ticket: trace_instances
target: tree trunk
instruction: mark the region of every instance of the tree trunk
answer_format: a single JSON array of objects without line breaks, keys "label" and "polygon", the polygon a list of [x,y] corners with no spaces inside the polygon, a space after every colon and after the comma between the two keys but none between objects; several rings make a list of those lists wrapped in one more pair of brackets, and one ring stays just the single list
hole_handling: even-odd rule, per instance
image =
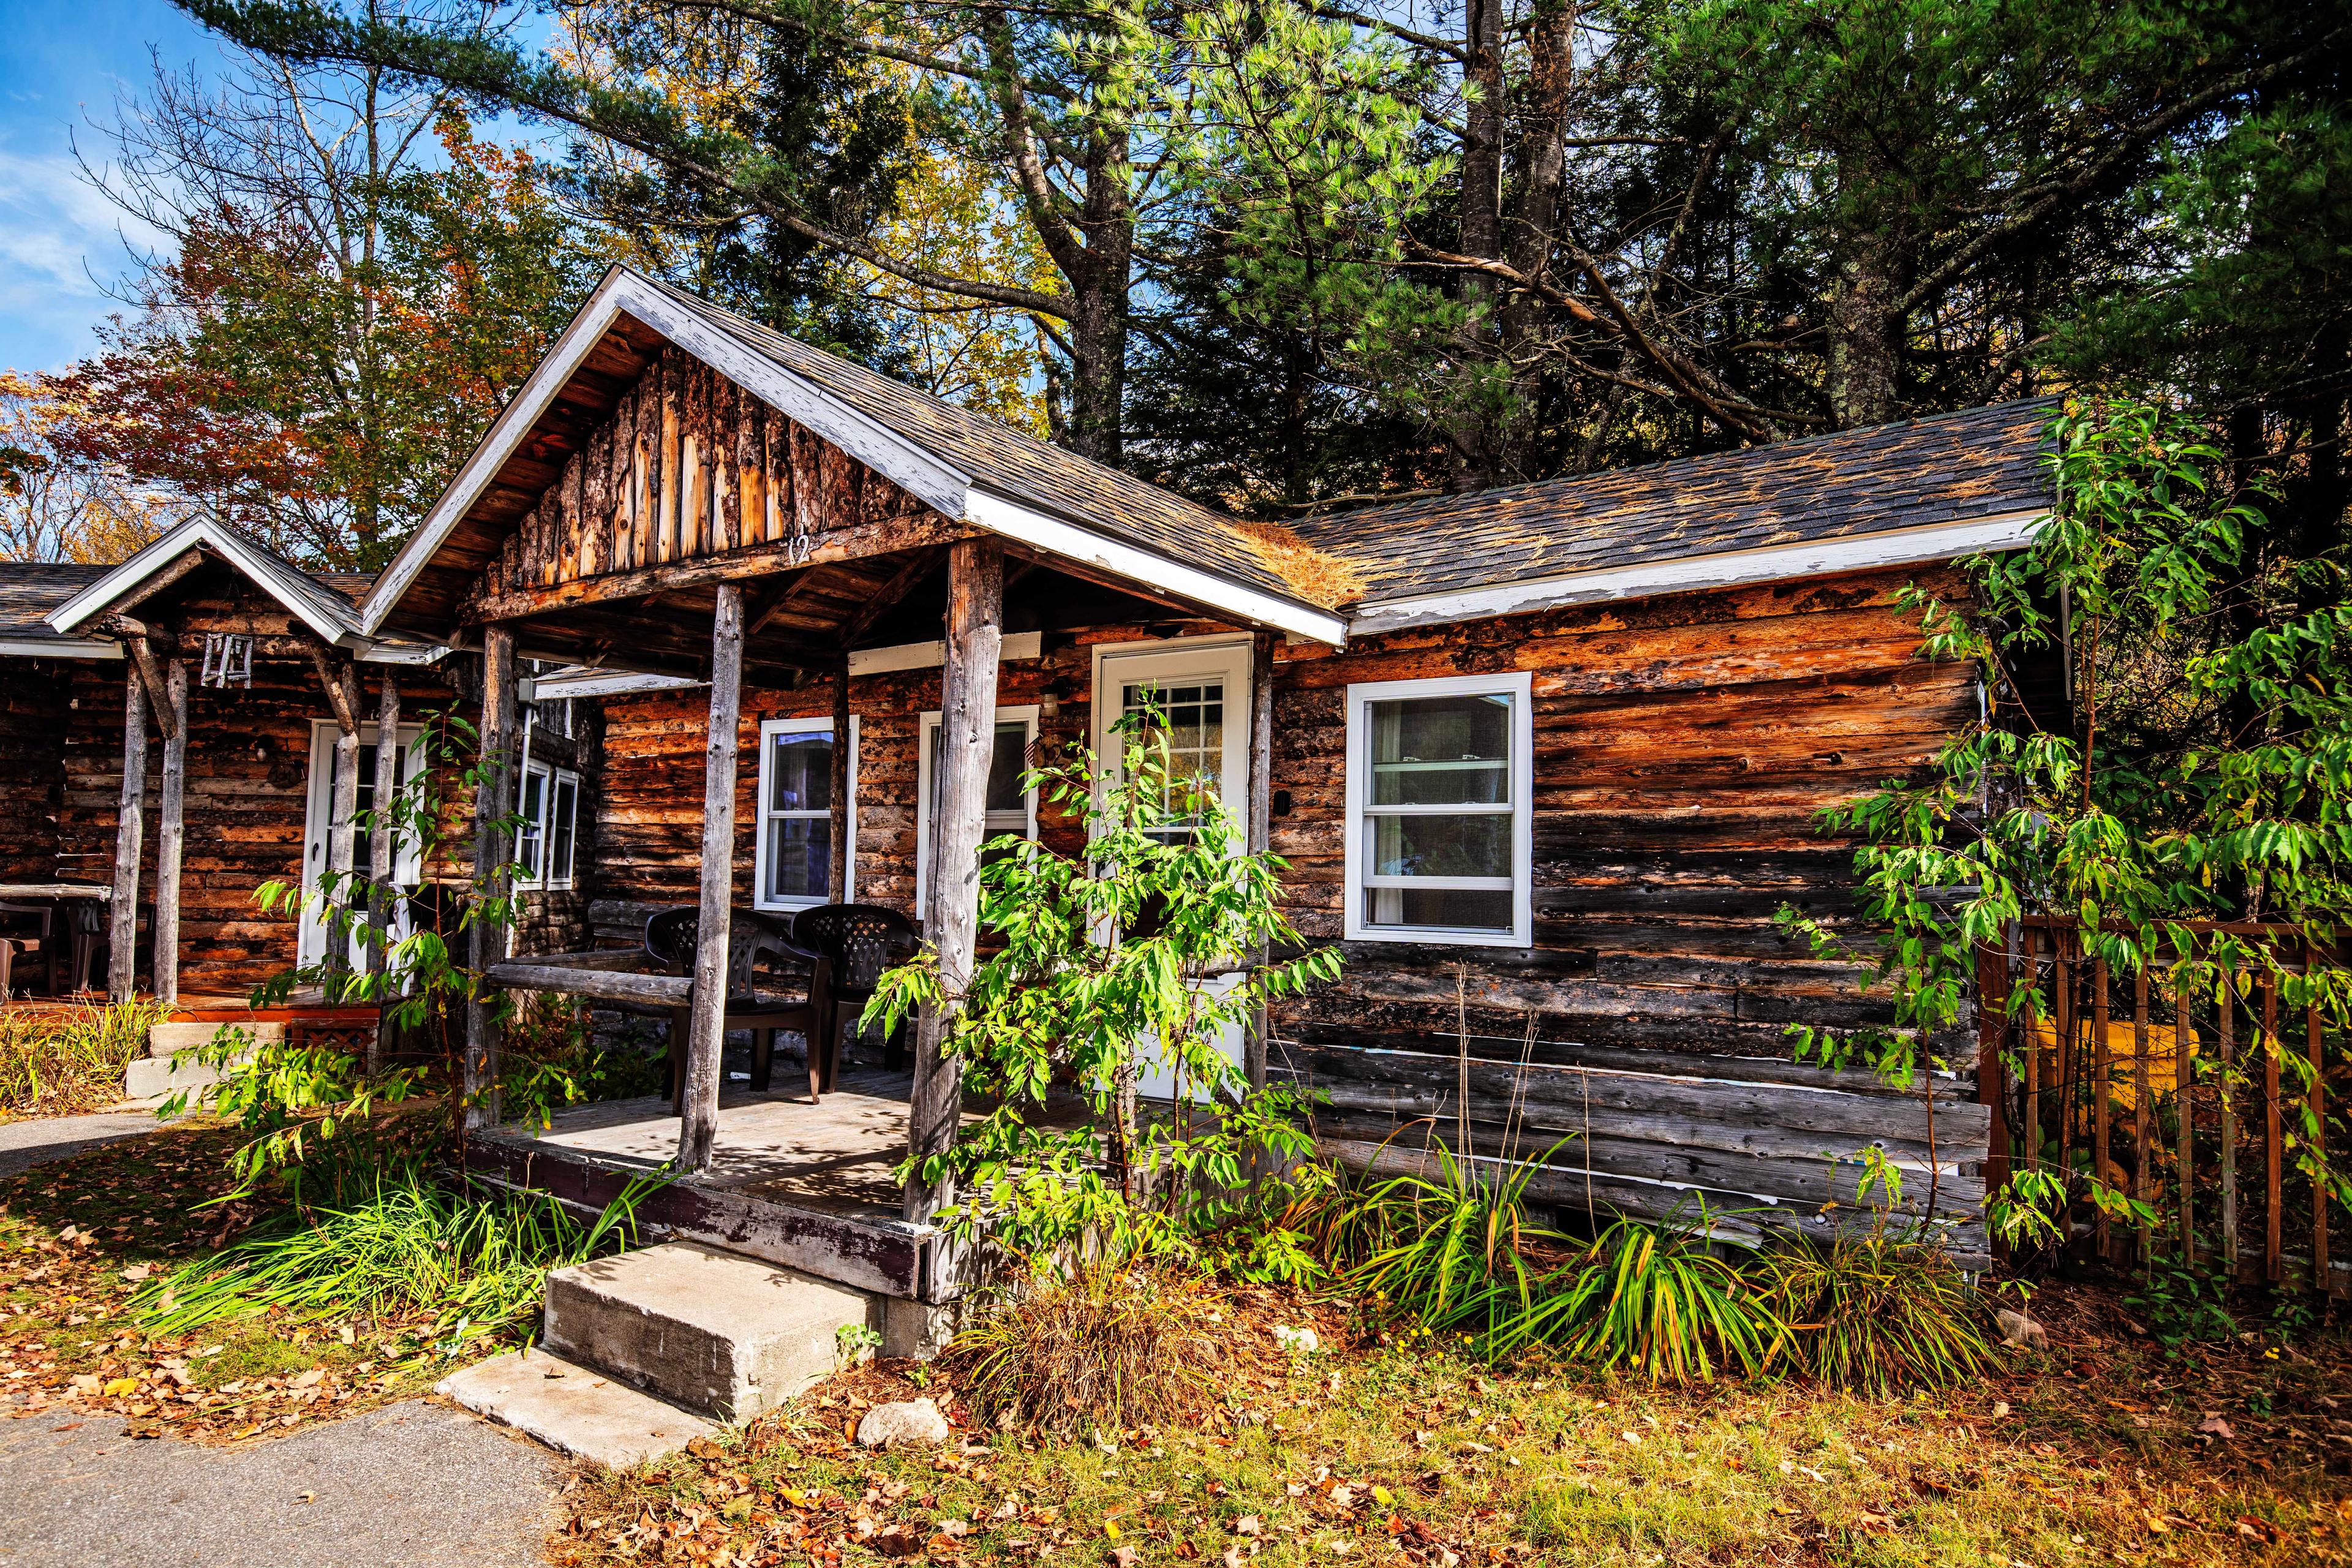
[{"label": "tree trunk", "polygon": [[166,699],[172,720],[164,745],[162,773],[154,914],[152,925],[152,986],[158,1002],[177,1003],[180,909],[184,821],[184,788],[187,738],[187,672],[184,659],[175,657],[167,661],[164,677]]},{"label": "tree trunk", "polygon": [[[1475,100],[1466,106],[1459,207],[1459,248],[1464,255],[1490,260],[1502,258],[1500,211],[1506,100],[1502,47],[1503,0],[1465,0],[1464,79],[1477,89]],[[1450,487],[1457,490],[1474,490],[1495,482],[1495,430],[1491,402],[1483,384],[1496,344],[1497,293],[1491,276],[1467,271],[1460,277],[1458,298],[1465,308],[1467,366],[1453,417]]]},{"label": "tree trunk", "polygon": [[1832,412],[1840,428],[1887,424],[1900,417],[1899,354],[1901,279],[1895,275],[1892,247],[1885,239],[1869,236],[1842,262],[1833,286],[1829,321],[1829,374]]},{"label": "tree trunk", "polygon": [[1070,329],[1074,362],[1068,447],[1080,455],[1112,468],[1123,458],[1123,401],[1133,236],[1129,198],[1129,137],[1123,130],[1097,129],[1089,142],[1084,226],[1086,239],[1080,273],[1070,279],[1076,304]]},{"label": "tree trunk", "polygon": [[137,670],[126,662],[126,698],[123,755],[110,911],[108,980],[109,999],[115,1004],[130,1002],[135,991],[135,950],[144,808],[144,778],[147,763],[146,705],[149,700]]},{"label": "tree trunk", "polygon": [[[509,850],[505,819],[511,814],[515,772],[511,752],[516,715],[513,635],[509,626],[494,624],[484,628],[482,760],[487,771],[477,785],[475,805],[475,868],[477,910],[469,928],[469,963],[478,977],[502,956],[504,929],[481,917],[481,901],[506,899],[509,892]],[[463,1088],[466,1100],[464,1124],[468,1130],[496,1125],[499,1119],[500,1027],[492,997],[486,997],[467,1004]]]},{"label": "tree trunk", "polygon": [[[1564,184],[1577,9],[1572,0],[1541,0],[1529,20],[1528,76],[1519,117],[1519,165],[1516,203],[1502,225],[1503,252],[1516,272],[1538,279],[1548,274]],[[1506,363],[1513,366],[1507,410],[1494,442],[1498,475],[1508,481],[1528,478],[1543,465],[1532,448],[1542,378],[1538,356],[1519,352],[1543,327],[1547,312],[1532,292],[1522,292],[1505,303],[1498,315],[1498,337]]]},{"label": "tree trunk", "polygon": [[[391,887],[398,861],[394,814],[398,787],[400,695],[395,668],[387,666],[382,671],[370,846],[369,933],[366,947],[368,973],[382,975],[387,967],[393,906]],[[380,1070],[385,1043],[385,1024],[382,1016],[368,1047],[367,1068],[371,1075]],[[379,996],[379,1005],[385,1005],[390,999]]]}]

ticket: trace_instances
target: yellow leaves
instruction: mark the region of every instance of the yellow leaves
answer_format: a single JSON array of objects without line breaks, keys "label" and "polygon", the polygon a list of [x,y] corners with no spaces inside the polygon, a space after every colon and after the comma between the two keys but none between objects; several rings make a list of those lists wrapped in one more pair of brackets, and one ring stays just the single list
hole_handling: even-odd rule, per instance
[{"label": "yellow leaves", "polygon": [[104,1384],[102,1391],[105,1396],[110,1398],[126,1396],[135,1392],[138,1386],[137,1377],[125,1375],[115,1378]]},{"label": "yellow leaves", "polygon": [[1106,1519],[1103,1523],[1103,1532],[1107,1539],[1117,1542],[1121,1539],[1121,1531],[1116,1520]]},{"label": "yellow leaves", "polygon": [[1375,1502],[1384,1508],[1392,1506],[1395,1500],[1393,1493],[1386,1486],[1375,1484],[1370,1489],[1370,1494]]}]

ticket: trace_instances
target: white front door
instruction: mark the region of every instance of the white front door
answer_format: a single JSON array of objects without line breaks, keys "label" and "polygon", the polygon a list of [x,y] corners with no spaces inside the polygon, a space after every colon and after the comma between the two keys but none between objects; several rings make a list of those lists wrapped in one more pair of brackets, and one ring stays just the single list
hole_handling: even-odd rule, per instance
[{"label": "white front door", "polygon": [[[302,878],[306,892],[315,891],[320,879],[328,871],[339,730],[333,720],[312,721]],[[362,816],[373,811],[375,782],[374,728],[369,726],[359,749],[357,809]],[[299,924],[299,962],[304,965],[318,963],[327,952],[326,921],[313,910],[306,910]],[[400,784],[408,785],[422,763],[423,727],[404,725],[401,730]],[[394,879],[404,888],[415,888],[421,875],[419,846],[404,837],[395,847]],[[354,833],[354,868],[364,876],[372,864],[369,835],[362,829]],[[351,960],[355,966],[364,962],[364,952],[354,939]],[[394,940],[406,934],[404,910],[396,920]]]},{"label": "white front door", "polygon": [[[1239,815],[1248,810],[1252,643],[1246,637],[1177,639],[1096,649],[1092,708],[1094,749],[1105,775],[1116,778],[1122,762],[1117,721],[1152,704],[1164,719],[1174,773],[1197,779]],[[1176,1090],[1172,1068],[1148,1041],[1142,1055],[1139,1093],[1147,1098],[1172,1098]],[[1218,1048],[1237,1068],[1244,1065],[1245,1042],[1240,1027],[1223,1030]],[[1220,994],[1241,978],[1237,972],[1209,977],[1202,988]],[[1208,1086],[1193,1085],[1195,1097],[1205,1097]]]}]

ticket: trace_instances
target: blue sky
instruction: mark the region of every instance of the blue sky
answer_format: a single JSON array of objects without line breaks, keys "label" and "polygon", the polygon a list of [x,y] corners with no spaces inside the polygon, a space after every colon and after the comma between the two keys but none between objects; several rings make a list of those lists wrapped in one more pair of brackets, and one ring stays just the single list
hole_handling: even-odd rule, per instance
[{"label": "blue sky", "polygon": [[6,45],[0,47],[0,369],[43,370],[58,368],[93,347],[92,328],[115,308],[102,289],[123,273],[128,258],[118,213],[78,176],[70,138],[78,132],[86,151],[103,146],[89,131],[85,115],[105,117],[120,89],[145,83],[151,46],[172,66],[215,58],[215,46],[203,31],[164,0],[5,0]]}]

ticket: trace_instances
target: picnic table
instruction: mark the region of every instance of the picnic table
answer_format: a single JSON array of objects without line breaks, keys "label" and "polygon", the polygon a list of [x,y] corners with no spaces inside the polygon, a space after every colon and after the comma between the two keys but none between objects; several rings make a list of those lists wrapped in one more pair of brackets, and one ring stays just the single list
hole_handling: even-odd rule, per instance
[{"label": "picnic table", "polygon": [[[52,881],[0,883],[0,915],[26,914],[38,915],[41,926],[37,940],[47,960],[47,988],[52,994],[58,993],[59,967],[69,942],[72,952],[75,990],[87,990],[90,961],[105,922],[102,915],[111,903],[112,889],[106,885]],[[26,939],[0,934],[0,1000],[11,994],[13,960]]]}]

